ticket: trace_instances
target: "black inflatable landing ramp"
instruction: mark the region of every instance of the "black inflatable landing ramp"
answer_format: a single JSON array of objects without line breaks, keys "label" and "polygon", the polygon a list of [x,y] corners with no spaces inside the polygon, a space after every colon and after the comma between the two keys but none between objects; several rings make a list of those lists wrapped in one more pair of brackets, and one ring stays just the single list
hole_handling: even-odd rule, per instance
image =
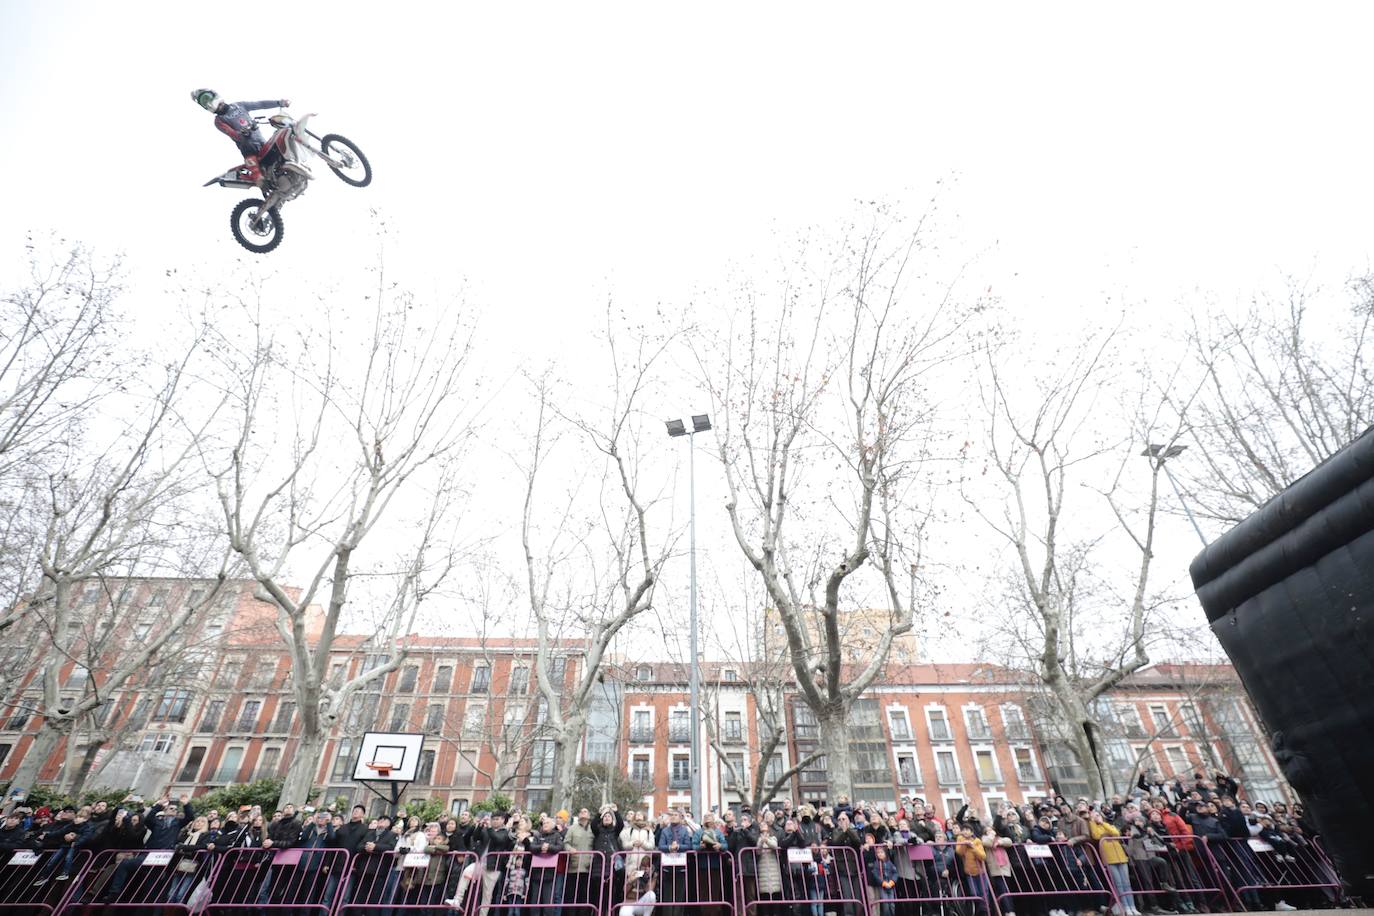
[{"label": "black inflatable landing ramp", "polygon": [[1272,736],[1272,746],[1286,778],[1299,793],[1342,877],[1361,895],[1374,898],[1374,431],[1373,427],[1205,549],[1190,565],[1191,577],[1212,629],[1229,655]]}]

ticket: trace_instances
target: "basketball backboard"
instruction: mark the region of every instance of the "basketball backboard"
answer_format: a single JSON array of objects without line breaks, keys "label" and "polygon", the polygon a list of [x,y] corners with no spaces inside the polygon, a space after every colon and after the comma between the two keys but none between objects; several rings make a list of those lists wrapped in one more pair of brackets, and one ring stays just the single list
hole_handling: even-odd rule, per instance
[{"label": "basketball backboard", "polygon": [[423,734],[368,732],[363,735],[359,756],[356,762],[353,777],[355,781],[381,781],[410,782],[415,780],[424,738]]}]

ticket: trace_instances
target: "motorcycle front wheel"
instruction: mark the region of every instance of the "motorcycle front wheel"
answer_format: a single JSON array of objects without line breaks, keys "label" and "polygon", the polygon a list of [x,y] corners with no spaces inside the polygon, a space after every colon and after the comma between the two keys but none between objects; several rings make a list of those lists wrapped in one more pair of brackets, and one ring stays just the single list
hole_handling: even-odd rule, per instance
[{"label": "motorcycle front wheel", "polygon": [[[371,167],[366,157],[354,143],[341,135],[327,134],[321,140],[321,148],[328,158],[331,167],[341,180],[354,187],[364,187],[371,183],[372,177]],[[341,160],[342,165],[335,164],[335,158]]]},{"label": "motorcycle front wheel", "polygon": [[279,209],[268,210],[255,221],[254,214],[265,201],[251,198],[241,201],[231,213],[231,229],[236,240],[249,251],[260,254],[270,252],[280,244],[283,233],[283,223]]}]

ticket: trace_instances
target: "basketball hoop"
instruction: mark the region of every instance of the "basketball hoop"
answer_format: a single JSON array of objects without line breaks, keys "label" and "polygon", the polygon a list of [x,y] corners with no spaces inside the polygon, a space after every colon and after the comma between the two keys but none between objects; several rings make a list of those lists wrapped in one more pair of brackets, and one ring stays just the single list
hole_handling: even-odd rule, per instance
[{"label": "basketball hoop", "polygon": [[364,765],[372,771],[377,779],[388,779],[394,766],[389,762],[385,762],[375,760]]}]

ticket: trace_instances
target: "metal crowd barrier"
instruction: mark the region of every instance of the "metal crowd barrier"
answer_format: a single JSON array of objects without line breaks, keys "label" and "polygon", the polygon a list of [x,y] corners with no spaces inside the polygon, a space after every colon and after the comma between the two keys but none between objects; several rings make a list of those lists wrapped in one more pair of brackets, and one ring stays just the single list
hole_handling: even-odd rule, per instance
[{"label": "metal crowd barrier", "polygon": [[1341,884],[1335,870],[1318,848],[1310,844],[1277,847],[1257,838],[1209,841],[1207,848],[1243,906],[1248,910],[1271,909],[1280,897],[1290,904],[1303,909],[1303,902],[1315,906],[1331,906],[1342,898]]},{"label": "metal crowd barrier", "polygon": [[1181,912],[1186,901],[1197,912],[1222,912],[1236,908],[1234,893],[1203,842],[1196,835],[1162,835],[1158,840],[1135,839],[1127,837],[1103,837],[1099,842],[1103,848],[1109,845],[1119,846],[1126,855],[1133,897],[1146,902],[1147,906],[1161,906]]},{"label": "metal crowd barrier", "polygon": [[657,902],[652,907],[653,916],[734,916],[736,909],[735,859],[724,849],[716,851],[700,850],[676,852],[642,851],[638,850],[615,852],[610,859],[611,880],[606,892],[611,916],[622,916],[651,890]]},{"label": "metal crowd barrier", "polygon": [[[349,916],[364,916],[371,913],[427,914],[466,912],[476,886],[470,882],[471,870],[476,871],[476,857],[470,852],[427,853],[401,850],[378,853],[354,853],[339,895],[336,913]],[[459,908],[449,902],[455,899],[459,900]]]},{"label": "metal crowd barrier", "polygon": [[793,848],[752,847],[738,850],[738,898],[741,916],[779,916],[794,911],[813,916],[823,916],[827,912],[835,912],[842,916],[865,916],[868,911],[865,870],[862,859],[854,849],[846,846]]},{"label": "metal crowd barrier", "polygon": [[258,916],[285,914],[291,916],[332,916],[348,868],[349,854],[342,849],[258,849],[242,848],[228,850],[219,857],[218,866],[210,881],[208,902],[204,910],[206,916],[238,916],[250,912]]},{"label": "metal crowd barrier", "polygon": [[162,914],[192,913],[196,897],[204,898],[215,863],[211,854],[203,851],[188,855],[172,850],[108,850],[97,854],[71,882],[71,886],[57,911],[63,914],[156,912]]},{"label": "metal crowd barrier", "polygon": [[93,856],[88,850],[77,850],[70,854],[66,849],[36,852],[29,850],[0,850],[0,912],[17,916],[48,916],[55,913],[75,882],[84,871]]},{"label": "metal crowd barrier", "polygon": [[942,912],[948,907],[950,912],[963,911],[976,913],[980,904],[986,906],[986,900],[964,873],[960,852],[972,845],[967,840],[954,842],[897,844],[888,849],[889,859],[893,862],[897,877],[891,890],[874,883],[872,860],[864,862],[871,872],[867,878],[870,916],[893,916],[894,912],[909,912],[913,909]]},{"label": "metal crowd barrier", "polygon": [[[488,853],[474,870],[470,883],[476,886],[465,892],[471,897],[470,912],[477,916],[601,916],[604,903],[604,885],[594,886],[591,874],[605,875],[604,855],[597,852],[567,852],[544,854],[520,851],[514,852]],[[570,865],[575,866],[569,883]]]},{"label": "metal crowd barrier", "polygon": [[[1004,878],[988,876],[989,894],[999,909],[1014,910],[1019,899],[1024,897],[1027,910],[1057,908],[1071,911],[1093,909],[1116,900],[1112,884],[1096,849],[1090,841],[1077,843],[1055,842],[1044,844],[1027,843],[985,850],[990,861],[1000,849],[1005,854],[1012,873]],[[1013,905],[1003,907],[1003,899]]]}]

